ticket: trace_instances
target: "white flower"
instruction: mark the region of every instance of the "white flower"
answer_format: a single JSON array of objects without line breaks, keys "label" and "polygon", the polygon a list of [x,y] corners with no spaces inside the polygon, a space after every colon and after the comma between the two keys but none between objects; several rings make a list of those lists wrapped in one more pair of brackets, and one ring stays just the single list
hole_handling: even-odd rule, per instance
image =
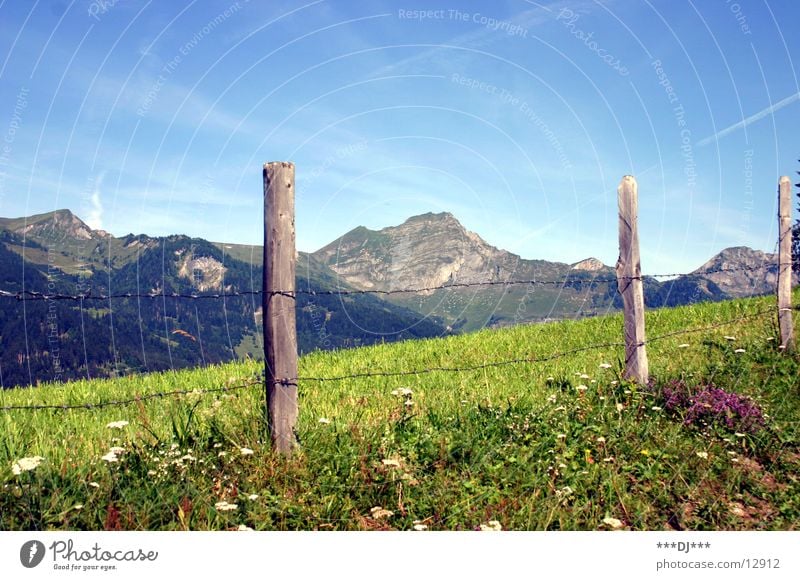
[{"label": "white flower", "polygon": [[226,501],[220,501],[215,504],[215,508],[219,511],[233,511],[238,509],[238,505],[234,503],[229,503]]},{"label": "white flower", "polygon": [[260,495],[256,494],[251,494],[247,497],[250,501],[254,501],[258,499]]},{"label": "white flower", "polygon": [[99,488],[100,486],[100,484],[96,482],[90,482],[88,485],[91,487],[95,488]]},{"label": "white flower", "polygon": [[411,389],[405,388],[398,388],[400,389],[395,389],[391,391],[391,394],[395,396],[399,396],[408,397],[413,395],[413,391]]},{"label": "white flower", "polygon": [[599,443],[605,443],[606,441],[605,437],[601,436],[600,436],[596,438],[596,441]]},{"label": "white flower", "polygon": [[414,404],[415,403],[411,400],[407,400],[404,402],[404,406],[409,407],[413,406]]},{"label": "white flower", "polygon": [[616,406],[617,411],[620,412],[624,409],[624,405],[621,403],[617,403]]},{"label": "white flower", "polygon": [[735,432],[735,436],[741,438],[746,437],[746,435],[745,433]]},{"label": "white flower", "polygon": [[417,531],[424,531],[428,529],[427,525],[423,524],[421,520],[414,520],[413,525],[413,529]]},{"label": "white flower", "polygon": [[564,434],[558,434],[557,437],[557,439],[565,439],[566,437],[566,435]]},{"label": "white flower", "polygon": [[685,343],[678,345],[678,348],[689,348],[690,345],[686,343]]},{"label": "white flower", "polygon": [[737,349],[735,349],[734,353],[745,353],[746,351],[745,349],[741,348]]},{"label": "white flower", "polygon": [[326,424],[326,425],[331,423],[331,420],[327,418],[323,417],[322,417],[318,419],[318,423],[322,424]]},{"label": "white flower", "polygon": [[590,377],[590,376],[584,373],[585,374],[581,374],[580,377],[582,379],[589,379]]},{"label": "white flower", "polygon": [[243,524],[242,524],[238,527],[238,531],[254,531],[253,529]]},{"label": "white flower", "polygon": [[12,470],[15,475],[19,475],[23,472],[27,471],[31,471],[35,469],[40,465],[44,458],[40,456],[35,456],[31,457],[25,457],[18,460],[12,464]]},{"label": "white flower", "polygon": [[130,424],[128,423],[130,422],[123,420],[119,420],[121,421],[117,421],[109,423],[108,423],[106,427],[110,429],[121,429]]},{"label": "white flower", "polygon": [[582,392],[586,391],[589,388],[585,385],[581,384],[582,385],[578,385],[576,388],[577,391]]},{"label": "white flower", "polygon": [[396,459],[383,459],[382,462],[384,466],[396,467],[400,467],[400,462]]},{"label": "white flower", "polygon": [[723,337],[725,340],[734,341],[737,339],[733,336],[725,336]]},{"label": "white flower", "polygon": [[241,455],[245,456],[249,456],[254,454],[254,452],[252,449],[246,448],[241,448],[240,451]]},{"label": "white flower", "polygon": [[612,365],[608,363],[603,363],[598,366],[603,369],[608,369],[612,368]]},{"label": "white flower", "polygon": [[484,524],[480,524],[480,531],[502,531],[502,527],[499,521],[492,520]]},{"label": "white flower", "polygon": [[698,451],[697,453],[696,451],[696,455],[702,459],[708,459],[709,454],[706,452],[702,451]]},{"label": "white flower", "polygon": [[101,457],[101,459],[109,463],[119,462],[118,461],[118,456],[113,452],[111,451],[105,455]]},{"label": "white flower", "polygon": [[228,454],[227,453],[226,451],[221,451],[219,452],[218,453],[218,457],[224,457]]},{"label": "white flower", "polygon": [[650,408],[652,409],[652,410],[657,412],[662,410],[662,407],[656,406],[654,406]]},{"label": "white flower", "polygon": [[613,529],[619,529],[623,527],[623,523],[619,519],[611,517],[607,517],[603,519],[603,523]]},{"label": "white flower", "polygon": [[84,504],[76,504],[71,508],[74,510],[78,511],[84,508]]},{"label": "white flower", "polygon": [[551,382],[555,380],[555,378],[551,376],[548,376],[546,379],[547,382]]},{"label": "white flower", "polygon": [[370,512],[373,518],[376,519],[388,518],[393,516],[394,512],[385,509],[379,506],[374,506],[376,507],[371,508]]},{"label": "white flower", "polygon": [[218,449],[216,448],[220,448],[224,445],[221,443],[215,443],[213,446],[213,448]]},{"label": "white flower", "polygon": [[549,396],[547,400],[551,403],[555,403],[557,400],[557,396],[554,394],[553,394]]}]

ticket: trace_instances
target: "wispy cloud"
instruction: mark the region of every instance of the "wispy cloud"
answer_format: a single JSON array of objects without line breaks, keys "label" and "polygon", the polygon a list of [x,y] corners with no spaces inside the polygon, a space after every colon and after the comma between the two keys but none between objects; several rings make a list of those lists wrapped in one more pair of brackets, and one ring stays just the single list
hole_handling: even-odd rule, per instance
[{"label": "wispy cloud", "polygon": [[106,172],[102,172],[97,179],[92,193],[90,199],[90,206],[87,218],[87,225],[96,230],[102,229],[103,208],[101,198],[101,189]]},{"label": "wispy cloud", "polygon": [[796,101],[800,100],[800,91],[783,99],[745,119],[726,128],[709,137],[699,140],[696,145],[703,146],[711,143],[739,129],[744,128],[757,121],[763,118],[771,115],[775,112],[791,104]]}]

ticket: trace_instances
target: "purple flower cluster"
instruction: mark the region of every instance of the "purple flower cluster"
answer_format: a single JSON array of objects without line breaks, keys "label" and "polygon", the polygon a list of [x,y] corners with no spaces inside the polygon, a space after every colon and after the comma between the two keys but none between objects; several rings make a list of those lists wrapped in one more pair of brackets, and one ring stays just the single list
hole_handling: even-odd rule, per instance
[{"label": "purple flower cluster", "polygon": [[662,388],[665,408],[670,411],[683,412],[685,425],[710,425],[715,423],[724,426],[728,429],[743,432],[755,432],[764,426],[764,418],[761,409],[755,402],[748,398],[735,393],[731,393],[711,385],[707,385],[691,388],[681,381],[673,381]]}]

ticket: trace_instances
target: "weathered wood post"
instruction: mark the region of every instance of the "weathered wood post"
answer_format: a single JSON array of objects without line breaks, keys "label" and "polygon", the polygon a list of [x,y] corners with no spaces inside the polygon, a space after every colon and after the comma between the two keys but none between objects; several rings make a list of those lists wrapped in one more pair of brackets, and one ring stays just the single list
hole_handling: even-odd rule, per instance
[{"label": "weathered wood post", "polygon": [[795,344],[792,315],[792,300],[791,296],[792,282],[792,250],[791,197],[790,193],[791,183],[788,176],[781,176],[779,183],[779,261],[778,284],[777,290],[778,294],[778,319],[780,330],[780,344],[785,350],[790,352],[794,350]]},{"label": "weathered wood post", "polygon": [[619,224],[619,242],[620,252],[616,267],[616,273],[619,291],[622,296],[624,310],[625,366],[624,377],[643,385],[647,383],[649,378],[648,361],[646,351],[643,286],[641,274],[637,219],[638,209],[638,187],[634,176],[625,175],[622,179],[618,188]]},{"label": "weathered wood post", "polygon": [[297,378],[298,374],[295,306],[295,273],[296,269],[294,191],[295,168],[293,163],[284,162],[265,163],[263,172],[264,190],[264,211],[263,320],[266,379],[266,417],[273,449],[284,455],[290,455],[296,445],[295,426],[298,414],[297,391]]}]

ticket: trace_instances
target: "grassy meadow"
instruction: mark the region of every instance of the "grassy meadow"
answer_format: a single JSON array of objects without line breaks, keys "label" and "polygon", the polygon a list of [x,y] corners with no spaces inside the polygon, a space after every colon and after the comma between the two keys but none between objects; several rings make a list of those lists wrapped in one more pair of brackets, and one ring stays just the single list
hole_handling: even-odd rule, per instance
[{"label": "grassy meadow", "polygon": [[[124,406],[98,409],[0,411],[0,530],[465,530],[482,529],[525,530],[708,530],[797,529],[800,518],[800,358],[779,351],[775,318],[773,297],[648,311],[647,338],[714,325],[742,316],[752,317],[712,329],[663,337],[648,345],[652,384],[642,388],[621,380],[623,348],[617,346],[588,350],[544,362],[513,364],[466,371],[300,383],[299,449],[289,460],[272,454],[264,440],[261,385],[225,392],[148,399]],[[590,345],[622,341],[621,315],[483,331],[466,335],[307,355],[299,363],[303,377],[332,377],[360,373],[474,366],[501,360],[544,357]],[[260,378],[261,363],[243,362],[202,369],[2,391],[0,405],[87,404],[176,390],[210,389]]]}]

